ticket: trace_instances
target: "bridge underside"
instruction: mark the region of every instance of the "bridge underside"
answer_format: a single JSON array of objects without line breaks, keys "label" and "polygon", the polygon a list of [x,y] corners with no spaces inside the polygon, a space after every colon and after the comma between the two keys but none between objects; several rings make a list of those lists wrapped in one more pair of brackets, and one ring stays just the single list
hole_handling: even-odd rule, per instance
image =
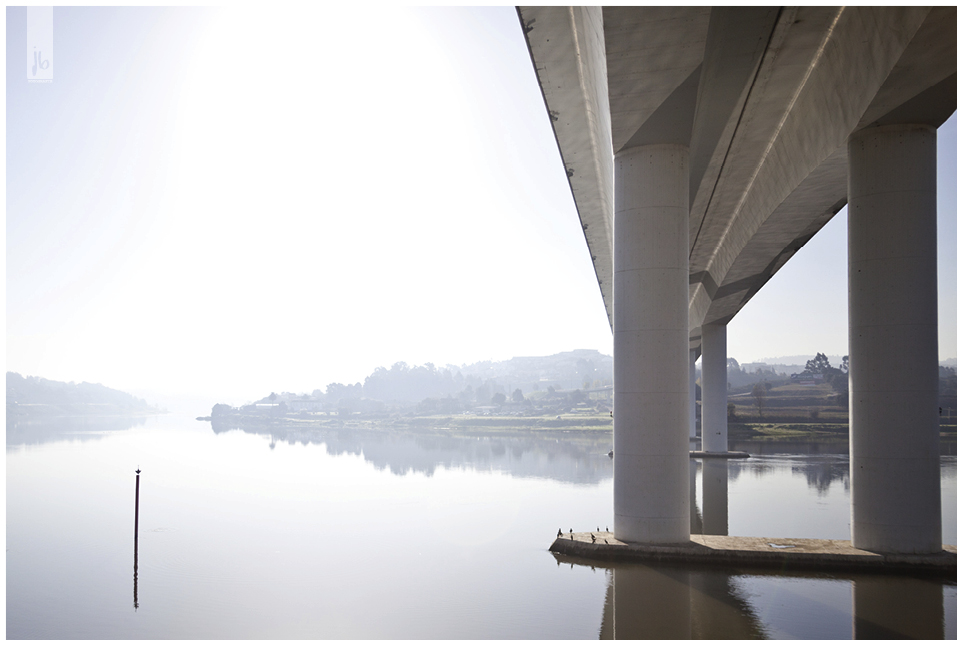
[{"label": "bridge underside", "polygon": [[727,324],[759,289],[847,202],[847,142],[851,133],[870,126],[913,123],[939,127],[956,109],[956,7],[778,7],[774,8],[704,7],[519,7],[519,13],[593,261],[609,320],[613,323],[613,272],[614,158],[619,152],[648,144],[683,144],[689,147],[689,347],[700,347],[702,323]]},{"label": "bridge underside", "polygon": [[[935,130],[956,110],[956,7],[930,7],[519,7],[518,11],[599,282],[615,340],[615,534],[622,541],[680,544],[688,540],[687,444],[693,421],[691,376],[695,356],[703,355],[703,450],[726,451],[725,370],[726,325],[752,297],[833,215],[849,202],[851,445],[854,545],[869,550],[918,553],[939,552],[939,519],[935,259]],[[899,351],[884,363],[882,350]],[[893,491],[895,473],[903,490]]]}]

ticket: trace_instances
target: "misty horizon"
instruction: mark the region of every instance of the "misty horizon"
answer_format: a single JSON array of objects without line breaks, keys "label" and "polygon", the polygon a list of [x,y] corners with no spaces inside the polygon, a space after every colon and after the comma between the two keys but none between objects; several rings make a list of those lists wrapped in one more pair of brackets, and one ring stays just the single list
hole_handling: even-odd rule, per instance
[{"label": "misty horizon", "polygon": [[[100,383],[155,400],[240,400],[279,389],[310,391],[333,382],[356,383],[389,359],[458,366],[478,360],[547,355],[566,349],[593,349],[612,354],[612,335],[592,263],[517,15],[511,7],[383,9],[371,15],[369,47],[357,52],[350,33],[330,33],[318,44],[310,27],[319,20],[353,22],[350,9],[301,9],[297,15],[232,8],[56,7],[53,12],[56,70],[50,84],[27,83],[22,67],[27,10],[7,8],[7,364],[10,371],[64,381]],[[728,326],[728,356],[747,363],[799,354],[840,353],[848,346],[845,206],[752,299]],[[939,358],[956,358],[956,114],[938,130]],[[324,82],[306,84],[291,60],[325,72]],[[389,124],[381,106],[387,96],[395,98]]]}]

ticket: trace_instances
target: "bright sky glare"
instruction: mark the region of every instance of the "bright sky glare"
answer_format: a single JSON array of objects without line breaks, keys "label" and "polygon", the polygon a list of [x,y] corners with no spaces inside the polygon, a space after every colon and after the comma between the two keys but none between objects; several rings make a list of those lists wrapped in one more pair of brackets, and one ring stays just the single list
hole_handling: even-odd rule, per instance
[{"label": "bright sky glare", "polygon": [[[133,392],[193,394],[239,404],[278,390],[306,391],[364,379],[374,368],[400,361],[444,365],[589,348],[612,353],[612,339],[592,265],[514,8],[353,9],[326,6],[312,9],[56,8],[54,14],[55,77],[52,84],[28,84],[24,76],[26,11],[7,8],[7,370],[64,381],[91,381]],[[780,271],[729,326],[729,355],[745,362],[784,354],[846,354],[845,213],[840,214]],[[940,131],[940,358],[956,357],[956,115]]]}]

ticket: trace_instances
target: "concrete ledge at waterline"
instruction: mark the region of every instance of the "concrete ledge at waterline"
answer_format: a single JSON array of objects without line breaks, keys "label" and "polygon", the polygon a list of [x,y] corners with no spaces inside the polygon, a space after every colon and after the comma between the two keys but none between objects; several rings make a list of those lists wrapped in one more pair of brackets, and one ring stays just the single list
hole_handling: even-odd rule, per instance
[{"label": "concrete ledge at waterline", "polygon": [[749,453],[742,451],[714,452],[697,451],[690,451],[689,454],[690,458],[710,458],[733,459],[743,459],[751,457]]},{"label": "concrete ledge at waterline", "polygon": [[944,545],[941,553],[922,555],[896,554],[879,554],[854,548],[849,540],[797,539],[692,535],[688,543],[668,545],[650,545],[620,542],[609,532],[597,533],[581,532],[556,538],[549,550],[554,553],[600,561],[619,562],[643,561],[649,562],[686,563],[846,571],[899,572],[910,571],[915,572],[956,574],[957,562],[956,546]]}]

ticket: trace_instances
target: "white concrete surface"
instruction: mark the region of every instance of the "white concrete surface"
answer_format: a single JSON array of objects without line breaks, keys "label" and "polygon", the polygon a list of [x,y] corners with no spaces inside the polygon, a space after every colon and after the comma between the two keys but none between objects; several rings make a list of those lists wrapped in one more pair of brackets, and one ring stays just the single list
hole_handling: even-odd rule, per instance
[{"label": "white concrete surface", "polygon": [[[685,464],[675,456],[690,430],[685,358],[676,355],[676,284],[680,265],[660,266],[682,231],[686,278],[684,330],[687,349],[703,350],[703,450],[727,449],[724,349],[722,357],[721,410],[710,408],[709,372],[713,324],[727,323],[803,245],[849,201],[851,226],[851,360],[853,448],[853,542],[869,548],[938,549],[939,509],[936,409],[935,250],[934,219],[917,220],[935,200],[932,194],[905,184],[930,172],[931,155],[919,153],[920,133],[937,128],[956,110],[956,6],[649,7],[518,7],[518,12],[616,340],[616,530],[626,538],[680,537],[675,521],[689,520],[675,494],[684,494]],[[633,172],[637,182],[622,184],[626,163],[670,144],[687,153],[684,173],[666,159],[660,173]],[[675,199],[684,175],[685,201]],[[663,218],[679,209],[687,218]],[[923,124],[921,131],[896,125]]]},{"label": "white concrete surface", "polygon": [[956,6],[651,7],[637,6],[596,8],[518,7],[526,36],[595,267],[610,322],[614,292],[608,289],[615,247],[611,237],[612,154],[642,143],[665,142],[688,144],[690,151],[690,348],[699,349],[702,323],[727,322],[846,202],[846,148],[849,135],[860,128],[903,121],[940,126],[956,109]]},{"label": "white concrete surface", "polygon": [[927,125],[890,125],[858,131],[849,141],[849,212],[850,426],[850,446],[853,546],[878,552],[927,553],[941,550],[941,529],[938,396],[936,237],[936,131]]},{"label": "white concrete surface", "polygon": [[696,424],[696,368],[695,364],[698,354],[696,350],[690,350],[689,355],[689,403],[688,407],[689,419],[689,425],[690,451],[694,451],[696,447],[695,439],[697,435]]},{"label": "white concrete surface", "polygon": [[615,387],[614,418],[614,533],[619,540],[643,543],[686,543],[689,538],[688,434],[689,430],[689,355],[687,317],[688,261],[688,151],[684,145],[649,145],[622,152],[615,159],[615,311],[614,315]]},{"label": "white concrete surface", "polygon": [[613,268],[613,153],[602,7],[547,7],[527,7],[520,15],[534,60],[542,62],[536,71],[549,111],[549,117],[558,142],[564,168],[570,183],[610,324],[613,324],[612,286]]},{"label": "white concrete surface", "polygon": [[702,330],[702,450],[709,452],[728,452],[727,401],[727,342],[725,325],[703,325]]}]

